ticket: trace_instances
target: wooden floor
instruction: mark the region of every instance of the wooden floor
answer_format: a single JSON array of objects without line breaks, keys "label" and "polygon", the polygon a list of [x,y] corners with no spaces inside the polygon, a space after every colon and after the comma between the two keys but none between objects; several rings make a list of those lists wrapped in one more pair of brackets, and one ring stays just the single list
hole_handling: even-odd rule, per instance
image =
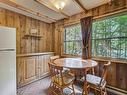
[{"label": "wooden floor", "polygon": [[48,89],[50,82],[50,78],[48,77],[43,79],[30,84],[19,89],[18,89],[17,93],[19,93],[16,95],[49,95],[47,94],[51,95],[47,92],[49,92]]},{"label": "wooden floor", "polygon": [[[47,77],[43,79],[30,84],[19,89],[18,88],[17,95],[54,95],[49,89],[50,82],[50,78],[48,77]],[[76,95],[82,95],[81,92],[81,88],[80,87],[75,85],[75,89]],[[89,95],[95,95],[91,93],[90,93]],[[110,95],[115,95],[113,94],[107,94]],[[64,94],[67,95],[69,94]]]}]

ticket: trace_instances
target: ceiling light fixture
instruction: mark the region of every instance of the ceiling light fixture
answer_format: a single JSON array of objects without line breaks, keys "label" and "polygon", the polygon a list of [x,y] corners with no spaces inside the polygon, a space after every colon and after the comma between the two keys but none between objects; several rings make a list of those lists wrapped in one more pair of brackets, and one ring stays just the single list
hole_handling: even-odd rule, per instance
[{"label": "ceiling light fixture", "polygon": [[65,7],[66,3],[67,0],[50,0],[53,4],[58,10],[61,10]]}]

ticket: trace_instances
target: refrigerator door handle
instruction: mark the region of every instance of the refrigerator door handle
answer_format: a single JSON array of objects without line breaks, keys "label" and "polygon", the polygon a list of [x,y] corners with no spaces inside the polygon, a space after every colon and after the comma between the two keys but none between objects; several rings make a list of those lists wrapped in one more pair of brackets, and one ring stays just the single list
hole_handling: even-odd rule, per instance
[{"label": "refrigerator door handle", "polygon": [[0,51],[15,51],[15,49],[0,49]]}]

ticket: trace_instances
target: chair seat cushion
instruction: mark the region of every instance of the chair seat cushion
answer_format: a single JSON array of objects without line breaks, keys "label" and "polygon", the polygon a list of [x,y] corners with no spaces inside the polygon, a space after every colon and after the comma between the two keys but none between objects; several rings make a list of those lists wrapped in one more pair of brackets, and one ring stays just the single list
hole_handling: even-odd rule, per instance
[{"label": "chair seat cushion", "polygon": [[100,86],[102,87],[106,85],[106,81],[103,79],[101,83],[101,80],[102,78],[94,75],[88,74],[86,76],[87,82],[93,85]]},{"label": "chair seat cushion", "polygon": [[61,85],[65,85],[69,84],[74,81],[75,78],[74,75],[73,75],[69,73],[63,73],[63,81],[62,83],[62,79],[60,75],[54,75],[56,76],[52,77],[52,81],[57,84],[63,86]]}]

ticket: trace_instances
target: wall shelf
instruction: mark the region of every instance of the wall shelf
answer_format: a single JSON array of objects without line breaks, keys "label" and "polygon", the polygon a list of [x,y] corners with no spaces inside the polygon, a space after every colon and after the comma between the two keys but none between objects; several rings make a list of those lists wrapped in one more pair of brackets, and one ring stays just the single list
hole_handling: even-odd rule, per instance
[{"label": "wall shelf", "polygon": [[41,35],[29,34],[25,34],[24,37],[27,38],[25,37],[29,38],[28,37],[38,38],[39,39],[43,37]]}]

